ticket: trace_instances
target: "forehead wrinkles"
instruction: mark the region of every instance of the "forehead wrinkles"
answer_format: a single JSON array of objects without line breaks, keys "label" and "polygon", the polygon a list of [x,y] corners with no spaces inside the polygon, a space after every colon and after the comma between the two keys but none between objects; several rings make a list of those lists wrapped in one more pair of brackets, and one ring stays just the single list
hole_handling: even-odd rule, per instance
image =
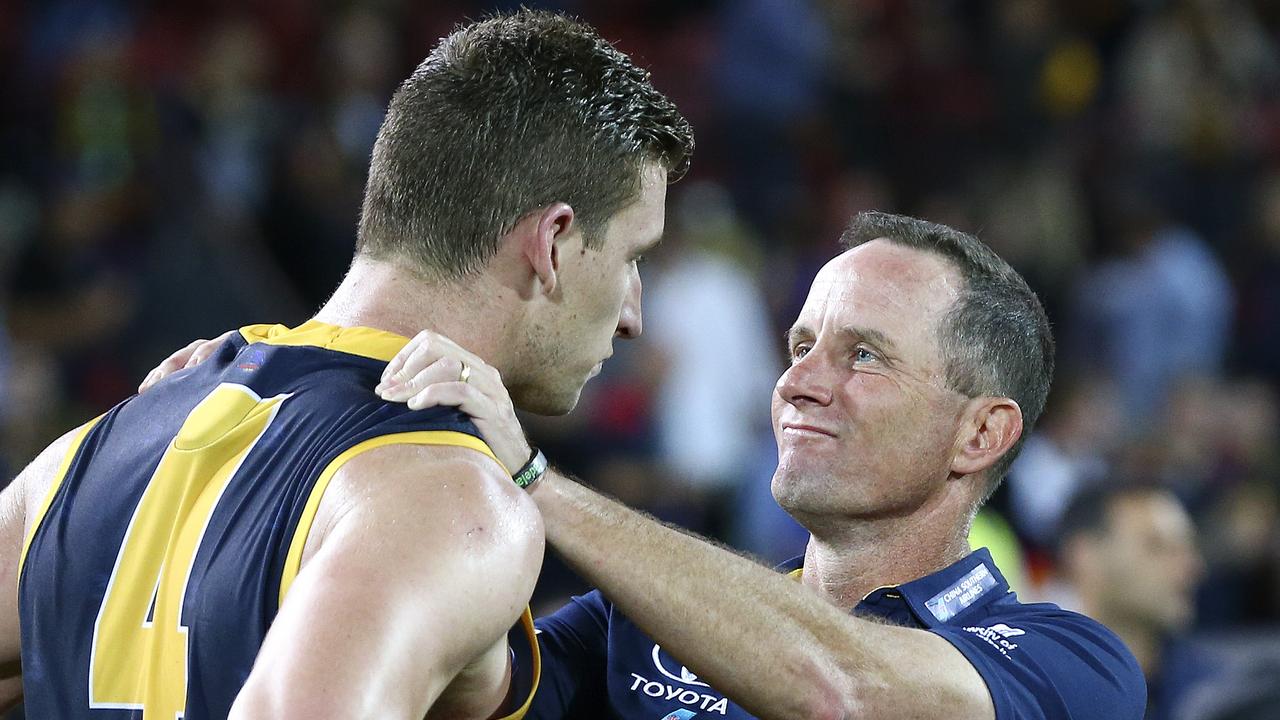
[{"label": "forehead wrinkles", "polygon": [[811,322],[848,314],[891,323],[895,326],[880,329],[898,334],[918,328],[922,331],[937,329],[942,315],[951,309],[959,295],[961,282],[956,271],[942,259],[914,249],[892,246],[860,257],[854,254],[861,248],[846,252],[823,267],[815,278],[801,317]]}]

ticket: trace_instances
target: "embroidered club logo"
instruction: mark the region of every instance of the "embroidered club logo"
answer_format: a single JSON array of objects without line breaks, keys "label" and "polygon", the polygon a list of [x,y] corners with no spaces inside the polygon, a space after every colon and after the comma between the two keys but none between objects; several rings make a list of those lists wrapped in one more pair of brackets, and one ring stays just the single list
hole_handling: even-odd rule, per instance
[{"label": "embroidered club logo", "polygon": [[688,720],[696,716],[695,712],[685,709],[678,709],[664,716],[661,720]]}]

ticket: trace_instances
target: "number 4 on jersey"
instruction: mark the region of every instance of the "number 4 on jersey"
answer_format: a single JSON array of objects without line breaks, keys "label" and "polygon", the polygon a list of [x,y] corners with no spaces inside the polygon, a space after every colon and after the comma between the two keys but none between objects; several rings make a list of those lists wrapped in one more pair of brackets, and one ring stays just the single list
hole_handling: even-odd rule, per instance
[{"label": "number 4 on jersey", "polygon": [[187,627],[182,624],[182,607],[188,581],[206,528],[220,497],[246,457],[266,431],[288,394],[264,400],[246,386],[226,383],[217,387],[192,410],[160,461],[130,520],[95,624],[90,668],[89,707],[142,710],[146,718],[170,720],[184,716],[187,688]]}]

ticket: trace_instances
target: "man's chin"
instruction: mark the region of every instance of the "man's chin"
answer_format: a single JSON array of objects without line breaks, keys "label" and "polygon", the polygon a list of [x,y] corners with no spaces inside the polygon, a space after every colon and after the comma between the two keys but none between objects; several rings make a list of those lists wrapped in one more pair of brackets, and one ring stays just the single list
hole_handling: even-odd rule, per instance
[{"label": "man's chin", "polygon": [[521,411],[543,416],[560,416],[568,414],[576,408],[581,395],[581,385],[574,392],[558,392],[541,389],[532,388],[522,391],[511,389],[513,405]]},{"label": "man's chin", "polygon": [[777,505],[798,521],[803,523],[802,516],[810,516],[816,509],[813,494],[810,489],[804,487],[803,480],[794,477],[789,474],[785,476],[779,473],[774,475],[771,484],[771,492]]}]

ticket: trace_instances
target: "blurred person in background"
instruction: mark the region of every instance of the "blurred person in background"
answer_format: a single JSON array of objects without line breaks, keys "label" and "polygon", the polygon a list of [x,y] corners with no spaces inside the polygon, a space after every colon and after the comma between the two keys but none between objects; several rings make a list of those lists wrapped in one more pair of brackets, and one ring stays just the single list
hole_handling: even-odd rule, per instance
[{"label": "blurred person in background", "polygon": [[767,232],[785,229],[803,192],[802,129],[815,120],[821,108],[824,75],[829,61],[830,32],[818,0],[724,0],[715,16],[720,53],[714,69],[719,113],[732,120],[723,124],[727,171],[725,175],[744,214]]},{"label": "blurred person in background", "polygon": [[1101,379],[1059,378],[1044,417],[1036,432],[1029,437],[1022,451],[1011,467],[1007,485],[1012,520],[1021,536],[1028,539],[1036,550],[1052,552],[1056,543],[1058,524],[1070,500],[1082,489],[1093,486],[1105,477],[1112,453],[1121,440],[1121,413],[1113,384]]},{"label": "blurred person in background", "polygon": [[1234,269],[1240,291],[1237,342],[1237,362],[1245,372],[1254,373],[1275,382],[1280,381],[1280,302],[1280,172],[1273,172],[1259,181],[1253,201],[1253,221],[1246,253],[1236,260]]},{"label": "blurred person in background", "polygon": [[1260,657],[1256,662],[1243,667],[1241,671],[1224,676],[1212,682],[1197,686],[1191,696],[1174,716],[1174,720],[1273,720],[1280,717],[1280,655],[1273,654],[1269,657]]},{"label": "blurred person in background", "polygon": [[1110,216],[1120,247],[1116,256],[1085,272],[1075,287],[1074,324],[1067,351],[1077,371],[1100,374],[1114,382],[1121,399],[1125,428],[1141,428],[1141,419],[1161,414],[1175,385],[1187,375],[1214,375],[1222,370],[1227,356],[1235,296],[1222,263],[1198,232],[1175,221],[1152,194],[1136,186],[1121,187],[1110,200]]},{"label": "blurred person in background", "polygon": [[1215,661],[1187,643],[1185,637],[1195,618],[1195,592],[1204,572],[1204,564],[1196,544],[1196,534],[1191,519],[1174,493],[1155,485],[1112,483],[1083,490],[1074,497],[1062,518],[1059,531],[1061,569],[1076,596],[1079,609],[1116,632],[1137,658],[1148,684],[1146,720],[1175,720],[1189,692],[1212,677]]},{"label": "blurred person in background", "polygon": [[770,349],[777,347],[764,294],[757,279],[761,263],[756,246],[733,211],[726,191],[717,185],[705,184],[685,188],[674,220],[676,240],[660,256],[648,290],[649,339],[661,368],[654,399],[658,458],[694,492],[707,517],[694,528],[717,537],[745,537],[751,532],[736,532],[734,519],[739,517],[739,497],[764,445],[770,444],[763,420],[767,415],[764,401],[781,369],[780,357]]}]

